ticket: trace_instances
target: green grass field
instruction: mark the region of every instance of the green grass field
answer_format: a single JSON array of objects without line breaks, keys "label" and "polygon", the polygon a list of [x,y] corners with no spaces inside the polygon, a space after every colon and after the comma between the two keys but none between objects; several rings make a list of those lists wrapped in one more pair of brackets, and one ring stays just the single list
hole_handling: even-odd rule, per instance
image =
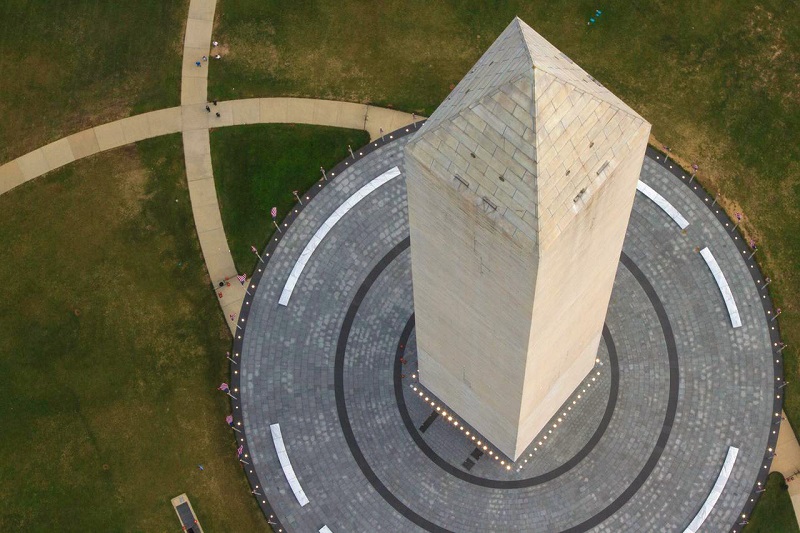
[{"label": "green grass field", "polygon": [[275,205],[278,209],[278,221],[283,218],[296,201],[291,191],[298,190],[300,195],[321,179],[320,166],[330,168],[348,156],[347,146],[360,147],[370,140],[365,131],[291,124],[270,124],[217,129],[211,133],[212,157],[216,187],[228,243],[236,265],[241,272],[251,273],[257,260],[249,247],[254,244],[261,251],[274,231],[270,210]]},{"label": "green grass field", "polygon": [[790,496],[785,488],[785,483],[783,477],[780,473],[771,473],[768,479],[766,490],[761,496],[747,525],[743,530],[744,533],[800,533],[792,508]]},{"label": "green grass field", "polygon": [[[784,352],[789,382],[786,411],[795,429],[800,429],[800,379],[797,348],[800,344],[800,185],[800,24],[800,6],[795,2],[772,0],[755,4],[741,0],[613,1],[601,5],[586,0],[545,2],[453,0],[435,3],[422,0],[375,2],[345,0],[338,2],[282,2],[278,0],[219,0],[216,33],[225,57],[211,66],[210,92],[222,98],[289,95],[368,102],[429,115],[516,14],[652,122],[655,145],[670,144],[675,158],[686,165],[696,162],[700,165],[699,180],[713,193],[719,193],[728,212],[744,212],[743,230],[759,244],[757,256],[772,280],[773,297],[784,312],[780,321],[788,347]],[[598,7],[604,11],[593,27],[586,22]]]},{"label": "green grass field", "polygon": [[159,138],[83,160],[0,196],[0,241],[6,245],[0,275],[6,280],[0,314],[0,370],[5,390],[0,399],[0,458],[0,531],[174,531],[180,528],[169,499],[186,491],[206,531],[255,531],[268,529],[236,460],[233,435],[223,418],[229,412],[228,397],[214,389],[227,375],[225,352],[230,346],[229,332],[209,286],[193,223],[185,179],[180,136]]},{"label": "green grass field", "polygon": [[179,105],[182,44],[189,0],[138,0],[131,2],[87,0],[3,0],[0,4],[0,79],[0,164],[77,131],[141,112]]}]

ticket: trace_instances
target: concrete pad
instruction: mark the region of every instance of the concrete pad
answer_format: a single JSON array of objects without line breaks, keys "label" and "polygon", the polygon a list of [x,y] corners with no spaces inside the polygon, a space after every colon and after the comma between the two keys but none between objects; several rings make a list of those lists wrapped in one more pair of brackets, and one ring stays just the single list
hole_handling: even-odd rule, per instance
[{"label": "concrete pad", "polygon": [[74,156],[67,138],[62,138],[43,147],[42,150],[45,159],[49,167],[49,171],[55,169],[72,162],[75,160]]},{"label": "concrete pad", "polygon": [[205,103],[199,104],[182,106],[182,122],[183,130],[207,129],[209,124],[208,113],[205,108]]},{"label": "concrete pad", "polygon": [[184,48],[199,48],[205,50],[204,54],[207,55],[209,50],[213,25],[213,21],[190,18],[187,19],[186,32],[184,43]]},{"label": "concrete pad", "polygon": [[380,138],[380,129],[382,129],[385,135],[403,126],[411,124],[413,122],[411,114],[383,108],[370,106],[367,116],[366,128],[372,139]]},{"label": "concrete pad", "polygon": [[[239,315],[245,295],[244,288],[235,279],[235,283],[231,283],[231,287],[226,287],[227,291],[224,297],[219,299],[222,309],[232,333],[236,334],[237,324],[243,324]],[[232,313],[234,316],[234,320],[229,319]],[[242,335],[240,329],[238,335]]]},{"label": "concrete pad", "polygon": [[216,203],[203,206],[195,206],[193,203],[192,207],[195,223],[198,234],[217,229],[223,228],[219,207]]},{"label": "concrete pad", "polygon": [[262,123],[283,123],[287,122],[287,105],[290,98],[259,98],[260,114],[260,119]]},{"label": "concrete pad", "polygon": [[174,107],[172,108],[164,109],[147,113],[146,115],[151,135],[152,137],[170,134],[182,131],[182,112],[180,107]]},{"label": "concrete pad", "polygon": [[16,160],[24,177],[25,181],[35,178],[47,172],[51,169],[44,156],[42,149],[38,149],[21,156]]},{"label": "concrete pad", "polygon": [[219,228],[200,235],[200,242],[209,275],[214,286],[217,287],[219,281],[223,280],[227,277],[234,278],[237,274],[225,237],[223,228]]},{"label": "concrete pad", "polygon": [[120,121],[123,133],[126,143],[131,143],[140,141],[152,137],[148,120],[146,116],[143,114],[129,117]]},{"label": "concrete pad", "polygon": [[[783,411],[782,414],[776,449],[776,455],[771,462],[770,472],[780,472],[786,477],[791,476],[800,471],[800,446],[790,424],[787,419]],[[797,486],[800,487],[800,482]]]},{"label": "concrete pad", "polygon": [[343,106],[338,102],[326,100],[314,100],[311,102],[312,106],[313,121],[315,124],[338,127],[340,124],[340,117]]},{"label": "concrete pad", "polygon": [[75,159],[78,159],[92,155],[100,151],[94,128],[85,130],[66,137]]},{"label": "concrete pad", "polygon": [[207,178],[205,179],[195,180],[188,183],[191,203],[193,209],[196,208],[211,205],[218,206],[218,201],[215,188],[215,183],[213,178]]},{"label": "concrete pad", "polygon": [[19,166],[17,160],[14,160],[1,166],[0,167],[0,195],[12,189],[26,181],[22,171]]},{"label": "concrete pad", "polygon": [[244,99],[225,103],[232,111],[234,125],[256,124],[261,122],[260,115],[260,99]]},{"label": "concrete pad", "polygon": [[184,152],[187,157],[198,157],[203,155],[210,154],[210,144],[209,133],[207,129],[195,130],[184,131],[182,135],[184,146]]},{"label": "concrete pad", "polygon": [[[202,56],[209,56],[208,46],[200,47],[187,47],[184,48],[182,60],[182,78],[192,77],[197,78],[207,78],[209,61],[202,61]],[[199,60],[200,66],[195,65]]]},{"label": "concrete pad", "polygon": [[[225,127],[234,125],[234,117],[232,109],[232,104],[229,102],[218,102],[217,106],[211,106],[211,113],[208,114],[207,123],[209,128]],[[216,113],[220,113],[220,117],[216,117]]]},{"label": "concrete pad", "polygon": [[121,123],[123,121],[116,121],[101,125],[94,128],[94,131],[100,151],[116,148],[125,144],[126,142]]},{"label": "concrete pad", "polygon": [[187,181],[193,181],[202,179],[213,178],[213,171],[210,154],[203,154],[198,156],[185,156],[185,161]]},{"label": "concrete pad", "polygon": [[367,116],[369,108],[366,104],[362,104],[346,102],[338,102],[340,110],[339,115],[339,127],[363,130],[365,129],[365,119]]},{"label": "concrete pad", "polygon": [[198,19],[210,21],[213,21],[216,3],[216,0],[191,0],[189,8],[188,18],[193,19]]},{"label": "concrete pad", "polygon": [[314,102],[312,99],[296,98],[290,98],[286,100],[287,119],[286,122],[293,123],[314,124],[314,114],[313,110]]},{"label": "concrete pad", "polygon": [[197,78],[187,77],[183,77],[181,84],[181,104],[184,106],[188,105],[205,104],[207,101],[207,87],[208,83],[206,77]]}]

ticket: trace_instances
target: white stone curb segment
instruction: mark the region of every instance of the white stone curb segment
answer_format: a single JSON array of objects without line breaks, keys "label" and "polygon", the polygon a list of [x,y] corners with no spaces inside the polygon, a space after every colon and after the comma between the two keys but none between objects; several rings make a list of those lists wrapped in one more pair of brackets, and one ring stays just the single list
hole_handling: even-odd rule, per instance
[{"label": "white stone curb segment", "polygon": [[362,200],[372,192],[384,184],[400,175],[399,167],[394,167],[369,182],[353,194],[330,215],[312,237],[301,253],[289,275],[280,297],[279,304],[283,306],[287,306],[297,283],[306,265],[316,249],[325,237],[333,228],[337,222]]},{"label": "white stone curb segment", "polygon": [[697,533],[705,520],[710,514],[714,506],[720,497],[731,474],[739,450],[736,447],[730,446],[721,470],[713,487],[702,507],[690,524],[684,531],[684,533]]},{"label": "white stone curb segment", "polygon": [[656,191],[640,180],[637,184],[637,191],[642,193],[659,207],[683,230],[690,224],[675,207]]},{"label": "white stone curb segment", "polygon": [[706,247],[701,250],[700,253],[713,275],[722,295],[729,314],[732,326],[737,328],[742,326],[741,319],[731,290],[724,275],[719,266],[711,251]]},{"label": "white stone curb segment", "polygon": [[275,449],[285,476],[297,500],[301,507],[309,503],[309,501],[297,479],[285,448],[279,424],[271,424],[270,429]]}]

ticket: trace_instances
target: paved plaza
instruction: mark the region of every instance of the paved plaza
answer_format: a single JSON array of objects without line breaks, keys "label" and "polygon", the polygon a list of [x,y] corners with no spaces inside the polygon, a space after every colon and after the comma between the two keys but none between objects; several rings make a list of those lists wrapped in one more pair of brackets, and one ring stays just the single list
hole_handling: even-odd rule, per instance
[{"label": "paved plaza", "polygon": [[[284,531],[316,531],[326,525],[333,531],[685,531],[708,499],[730,447],[738,448],[738,456],[721,494],[705,520],[704,531],[738,530],[767,474],[780,420],[780,362],[771,353],[775,335],[767,310],[771,304],[759,289],[760,276],[733,224],[678,169],[670,170],[649,150],[639,178],[690,223],[683,231],[659,204],[637,192],[595,368],[516,463],[509,460],[417,382],[407,211],[402,150],[414,128],[408,127],[373,143],[337,168],[302,200],[270,245],[249,287],[236,335],[235,414],[242,423],[246,470],[268,516]],[[271,424],[279,424],[289,461],[309,503],[301,507],[287,482],[271,436]],[[718,284],[699,251],[708,247],[731,290],[742,325],[735,328]],[[352,197],[366,185],[395,168],[401,172],[353,204]],[[279,304],[293,269],[294,285],[286,305]]]}]

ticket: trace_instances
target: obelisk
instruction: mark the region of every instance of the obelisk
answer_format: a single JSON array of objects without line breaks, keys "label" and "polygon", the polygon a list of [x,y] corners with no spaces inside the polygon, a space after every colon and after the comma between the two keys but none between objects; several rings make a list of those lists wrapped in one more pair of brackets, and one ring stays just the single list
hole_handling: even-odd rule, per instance
[{"label": "obelisk", "polygon": [[650,129],[643,118],[517,17],[503,32],[405,147],[413,285],[420,382],[506,455],[515,460],[593,368]]}]

